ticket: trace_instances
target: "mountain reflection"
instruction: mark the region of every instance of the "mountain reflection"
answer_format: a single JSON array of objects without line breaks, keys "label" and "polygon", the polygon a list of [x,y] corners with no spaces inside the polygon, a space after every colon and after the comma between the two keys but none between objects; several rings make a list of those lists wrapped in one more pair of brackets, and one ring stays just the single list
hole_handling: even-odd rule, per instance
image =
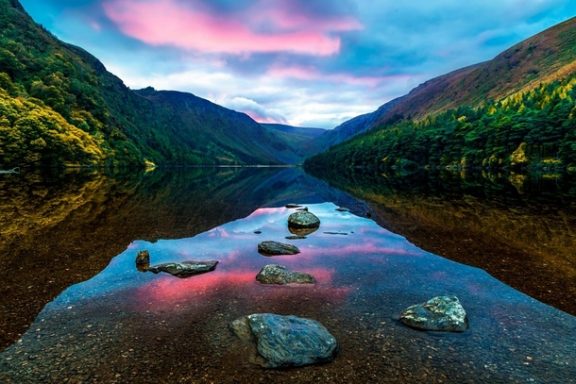
[{"label": "mountain reflection", "polygon": [[147,173],[107,174],[86,171],[61,174],[40,174],[0,175],[0,259],[2,263],[0,294],[0,347],[10,344],[24,332],[43,306],[69,285],[88,279],[102,270],[114,256],[122,252],[135,238],[151,241],[189,237],[249,214],[258,208],[285,204],[296,200],[307,203],[334,201],[354,206],[359,204],[355,200],[294,168],[282,169],[190,168]]},{"label": "mountain reflection", "polygon": [[[401,367],[401,382],[416,382],[422,368],[434,383],[449,378],[456,382],[486,383],[486,367],[491,364],[502,369],[489,372],[494,382],[524,383],[527,376],[535,382],[569,382],[575,372],[573,349],[576,318],[537,301],[495,279],[480,269],[469,267],[424,251],[402,237],[379,226],[372,220],[338,210],[333,203],[305,204],[321,220],[320,229],[304,239],[293,240],[302,252],[294,255],[267,257],[258,253],[258,243],[264,240],[283,241],[290,233],[287,223],[293,209],[282,207],[258,209],[246,218],[234,220],[192,237],[151,241],[135,240],[92,279],[69,287],[43,308],[28,331],[0,354],[0,379],[3,383],[66,382],[72,370],[76,382],[130,382],[136,374],[157,383],[189,382],[248,383],[263,369],[250,363],[246,348],[230,333],[229,324],[240,316],[263,312],[294,315],[319,320],[337,337],[341,350],[335,361],[321,366],[269,372],[270,382],[293,383],[322,383],[320,377],[311,377],[309,372],[320,372],[334,383],[367,382],[388,375],[391,365]],[[397,322],[399,313],[409,304],[421,302],[434,295],[458,295],[470,318],[470,329],[460,334],[437,334],[418,331]],[[151,264],[197,260],[217,260],[219,264],[215,271],[187,278],[139,272],[135,264],[136,255],[143,250],[149,251]],[[316,284],[273,286],[256,282],[258,270],[270,263],[279,263],[292,270],[313,274]],[[523,364],[527,356],[536,356],[537,364]]]},{"label": "mountain reflection", "polygon": [[379,224],[406,237],[421,248],[457,261],[482,268],[500,280],[540,300],[570,313],[576,314],[576,264],[574,258],[576,243],[576,180],[568,175],[537,175],[470,173],[419,173],[399,175],[354,170],[347,174],[329,173],[319,175],[336,187],[366,201]]}]

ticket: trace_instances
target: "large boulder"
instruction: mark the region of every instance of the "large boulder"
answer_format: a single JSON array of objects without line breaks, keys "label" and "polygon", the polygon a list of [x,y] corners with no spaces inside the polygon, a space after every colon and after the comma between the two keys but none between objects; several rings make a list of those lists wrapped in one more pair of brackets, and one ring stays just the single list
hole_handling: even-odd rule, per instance
[{"label": "large boulder", "polygon": [[313,276],[307,273],[295,272],[289,271],[285,266],[273,264],[270,264],[263,267],[256,277],[256,280],[263,284],[275,284],[279,285],[292,284],[313,284],[316,282]]},{"label": "large boulder", "polygon": [[337,353],[338,347],[336,339],[323,325],[314,320],[292,316],[284,316],[273,314],[264,313],[246,316],[236,320],[231,324],[231,328],[240,339],[255,346],[257,355],[251,361],[267,368],[281,368],[301,366],[332,361]]},{"label": "large boulder", "polygon": [[211,260],[209,261],[186,261],[179,263],[168,263],[156,265],[148,268],[147,270],[151,272],[156,273],[163,272],[171,274],[177,277],[184,278],[212,271],[217,267],[218,261]]},{"label": "large boulder", "polygon": [[400,321],[409,326],[418,329],[424,330],[439,331],[462,332],[466,330],[468,326],[468,322],[467,315],[459,300],[456,296],[439,296],[431,299],[424,303],[410,306],[400,314]]},{"label": "large boulder", "polygon": [[258,244],[258,252],[262,254],[267,256],[286,255],[292,255],[300,253],[300,250],[296,246],[289,244],[282,243],[274,241],[264,241]]},{"label": "large boulder", "polygon": [[288,219],[288,224],[289,228],[298,228],[313,229],[317,229],[320,225],[320,221],[318,217],[312,213],[308,211],[298,211],[291,214]]}]

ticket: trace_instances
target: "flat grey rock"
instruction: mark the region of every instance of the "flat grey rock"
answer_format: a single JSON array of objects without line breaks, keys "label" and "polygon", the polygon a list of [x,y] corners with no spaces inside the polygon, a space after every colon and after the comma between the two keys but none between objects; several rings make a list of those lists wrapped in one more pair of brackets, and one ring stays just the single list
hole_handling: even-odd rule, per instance
[{"label": "flat grey rock", "polygon": [[274,241],[264,241],[258,244],[258,252],[262,254],[267,256],[284,255],[292,255],[300,253],[300,250],[295,246],[290,244],[282,243]]},{"label": "flat grey rock", "polygon": [[217,267],[218,261],[211,260],[209,261],[186,261],[179,263],[166,263],[153,266],[148,268],[148,271],[155,273],[163,272],[171,274],[177,277],[183,278],[212,271]]},{"label": "flat grey rock", "polygon": [[255,344],[257,350],[258,358],[252,361],[266,368],[281,368],[294,367],[327,362],[331,361],[335,358],[338,348],[337,342],[333,335],[321,324],[314,320],[292,316],[284,316],[273,314],[264,313],[260,314],[254,314],[238,319],[231,324],[231,328],[241,340]]},{"label": "flat grey rock", "polygon": [[468,325],[468,321],[466,312],[456,296],[439,296],[431,299],[424,303],[410,306],[400,314],[400,320],[401,322],[411,327],[422,330],[460,332],[466,331]]},{"label": "flat grey rock", "polygon": [[289,271],[285,266],[274,264],[269,264],[262,268],[256,277],[256,280],[263,284],[275,284],[279,285],[292,284],[314,284],[316,281],[312,275],[305,273]]}]

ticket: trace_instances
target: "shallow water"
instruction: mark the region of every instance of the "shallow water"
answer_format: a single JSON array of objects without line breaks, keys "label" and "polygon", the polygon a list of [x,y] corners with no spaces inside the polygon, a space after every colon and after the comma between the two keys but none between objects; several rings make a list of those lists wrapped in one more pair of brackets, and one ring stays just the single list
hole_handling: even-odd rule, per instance
[{"label": "shallow water", "polygon": [[[89,383],[151,383],[358,382],[375,383],[396,382],[505,383],[571,383],[576,375],[576,318],[535,300],[507,286],[481,270],[453,262],[420,249],[403,238],[354,213],[336,211],[337,205],[324,201],[333,199],[359,213],[365,209],[363,203],[292,170],[280,177],[276,172],[267,174],[245,194],[237,189],[232,204],[221,201],[229,181],[244,180],[245,174],[228,175],[210,191],[216,200],[204,199],[204,207],[231,209],[219,219],[192,220],[174,230],[178,238],[154,237],[115,245],[123,248],[91,278],[66,289],[42,309],[23,337],[0,354],[0,383]],[[320,320],[340,342],[340,352],[334,363],[288,370],[265,370],[250,364],[247,349],[229,332],[228,324],[240,316],[260,312],[291,314]],[[457,294],[469,314],[470,330],[459,334],[423,332],[404,327],[397,320],[399,313],[408,306],[442,294]],[[214,272],[182,279],[167,275],[138,272],[135,265],[137,251],[149,250],[152,264],[173,261],[217,259],[220,263]],[[294,270],[313,274],[319,282],[312,286],[264,286],[254,280],[258,270],[269,262],[285,265]],[[287,241],[286,219],[293,210],[282,207],[287,202],[305,203],[322,221],[320,229],[301,240]],[[149,233],[168,231],[170,226],[151,221],[159,211],[159,205],[147,204],[145,213],[132,208],[113,229],[121,233],[108,240],[115,241],[134,235],[128,223],[141,215]],[[266,239],[292,243],[302,249],[299,255],[266,257],[257,253],[257,243]],[[297,196],[285,185],[274,193],[271,186],[292,174],[302,192]],[[202,202],[196,200],[178,210],[184,218]],[[197,199],[205,184],[199,183],[184,194]],[[146,202],[160,201],[174,195],[152,193]],[[268,206],[242,214],[253,205]],[[85,232],[84,241],[89,243],[95,235]],[[103,259],[114,248],[102,247]],[[254,198],[256,189],[267,193]],[[128,199],[115,212],[125,210]],[[91,219],[85,227],[97,227]],[[105,214],[110,224],[113,213]]]}]

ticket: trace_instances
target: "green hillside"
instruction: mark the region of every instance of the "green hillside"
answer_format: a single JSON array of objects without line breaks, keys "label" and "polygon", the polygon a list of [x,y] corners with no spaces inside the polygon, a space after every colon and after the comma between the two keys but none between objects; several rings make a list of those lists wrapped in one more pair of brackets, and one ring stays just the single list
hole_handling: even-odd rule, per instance
[{"label": "green hillside", "polygon": [[[368,167],[399,167],[436,166],[497,168],[508,167],[576,167],[576,19],[572,19],[521,43],[500,55],[492,61],[458,71],[430,81],[402,98],[379,119],[375,128],[306,161],[309,167],[359,166]],[[395,114],[392,120],[388,114]]]},{"label": "green hillside", "polygon": [[108,72],[98,60],[80,48],[61,42],[33,21],[16,0],[0,0],[0,168],[19,166],[100,166],[141,165],[147,160],[160,164],[276,164],[284,162],[274,148],[284,146],[283,140],[245,115],[221,107],[190,94],[167,95],[153,92],[134,92],[127,88],[120,79]]}]

